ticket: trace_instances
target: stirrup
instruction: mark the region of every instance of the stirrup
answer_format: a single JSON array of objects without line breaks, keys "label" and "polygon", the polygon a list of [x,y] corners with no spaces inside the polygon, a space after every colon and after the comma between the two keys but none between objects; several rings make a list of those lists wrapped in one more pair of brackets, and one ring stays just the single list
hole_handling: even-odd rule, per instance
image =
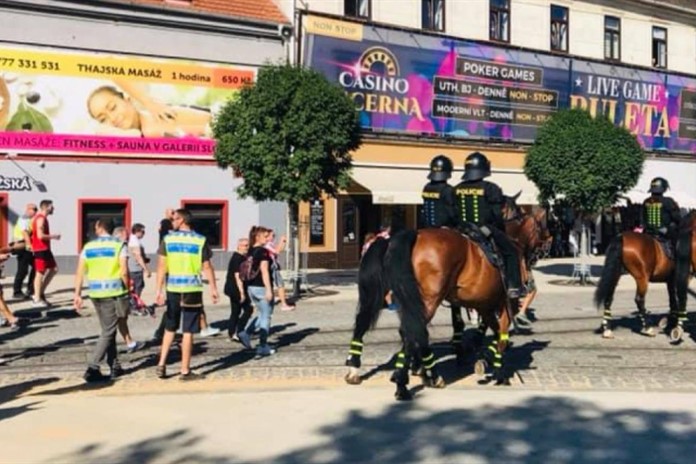
[{"label": "stirrup", "polygon": [[508,298],[513,299],[519,299],[520,297],[520,290],[516,288],[508,288],[507,293]]}]

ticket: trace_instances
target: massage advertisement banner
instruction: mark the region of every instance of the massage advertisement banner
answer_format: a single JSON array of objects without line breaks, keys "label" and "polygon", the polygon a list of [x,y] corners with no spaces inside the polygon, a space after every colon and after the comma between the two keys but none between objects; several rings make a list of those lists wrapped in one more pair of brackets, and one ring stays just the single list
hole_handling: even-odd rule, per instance
[{"label": "massage advertisement banner", "polygon": [[537,129],[551,114],[561,108],[578,107],[586,109],[594,115],[604,115],[617,124],[628,128],[645,149],[693,153],[696,148],[696,79],[632,68],[585,61],[541,52],[537,53],[466,41],[333,20],[309,16],[305,39],[305,64],[320,72],[345,90],[355,101],[363,128],[369,131],[483,140],[529,143],[534,141]]},{"label": "massage advertisement banner", "polygon": [[254,69],[215,64],[155,58],[19,47],[0,44],[0,151],[24,153],[129,157],[156,157],[212,160],[215,143],[211,136],[211,121],[220,107],[244,85],[254,81]]}]

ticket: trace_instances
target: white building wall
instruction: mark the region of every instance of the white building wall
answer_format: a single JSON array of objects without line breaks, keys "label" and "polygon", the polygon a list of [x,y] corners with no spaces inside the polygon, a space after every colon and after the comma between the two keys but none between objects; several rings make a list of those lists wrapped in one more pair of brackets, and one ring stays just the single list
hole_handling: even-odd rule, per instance
[{"label": "white building wall", "polygon": [[446,3],[446,34],[477,40],[489,40],[489,4],[488,0],[470,0],[468,1],[451,1]]},{"label": "white building wall", "polygon": [[511,7],[511,42],[513,45],[541,50],[550,50],[550,7],[548,1],[531,1],[517,2],[513,1]]}]

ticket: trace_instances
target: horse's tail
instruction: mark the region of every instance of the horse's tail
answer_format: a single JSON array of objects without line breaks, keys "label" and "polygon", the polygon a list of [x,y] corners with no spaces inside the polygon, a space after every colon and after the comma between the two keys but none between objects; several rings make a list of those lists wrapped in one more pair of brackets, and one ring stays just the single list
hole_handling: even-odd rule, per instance
[{"label": "horse's tail", "polygon": [[356,319],[356,328],[363,333],[374,327],[381,313],[387,288],[383,262],[389,244],[388,240],[381,238],[377,238],[370,246],[361,260],[358,275],[359,303]]},{"label": "horse's tail", "polygon": [[611,243],[608,247],[605,254],[605,261],[601,276],[594,296],[594,302],[597,308],[611,304],[615,290],[622,273],[623,267],[623,237],[619,234]]},{"label": "horse's tail", "polygon": [[676,252],[675,279],[677,300],[679,303],[679,309],[686,310],[686,304],[689,280],[692,269],[692,236],[693,232],[689,229],[684,228],[680,230],[676,245]]},{"label": "horse's tail", "polygon": [[425,315],[425,308],[414,271],[412,260],[412,250],[417,237],[417,232],[412,230],[405,230],[391,237],[391,243],[385,261],[389,286],[393,293],[396,301],[400,307],[401,323],[403,334],[407,341],[419,347],[427,347],[427,331]]}]

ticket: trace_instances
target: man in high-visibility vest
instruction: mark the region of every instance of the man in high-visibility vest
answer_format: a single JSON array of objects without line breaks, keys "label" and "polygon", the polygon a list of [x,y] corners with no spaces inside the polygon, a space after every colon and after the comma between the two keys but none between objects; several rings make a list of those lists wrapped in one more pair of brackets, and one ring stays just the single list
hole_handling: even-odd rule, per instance
[{"label": "man in high-visibility vest", "polygon": [[[13,243],[24,242],[24,249],[16,249],[17,267],[13,287],[13,297],[16,299],[25,299],[33,295],[35,274],[34,261],[31,244],[31,226],[32,220],[38,210],[37,204],[30,203],[26,205],[25,213],[18,219],[13,231]],[[29,282],[26,295],[22,290],[27,273],[29,276]]]},{"label": "man in high-visibility vest", "polygon": [[[76,272],[75,283],[74,303],[76,311],[80,311],[83,304],[81,294],[84,277],[88,279],[88,294],[93,303],[99,319],[102,331],[83,378],[89,383],[113,379],[123,374],[117,355],[116,338],[119,319],[128,309],[128,296],[129,280],[127,268],[127,253],[123,241],[113,237],[114,223],[110,218],[99,218],[95,225],[96,238],[85,245],[80,256]],[[104,376],[100,370],[100,364],[105,357],[111,370],[111,376]]]},{"label": "man in high-visibility vest", "polygon": [[203,309],[203,281],[201,276],[202,272],[208,281],[213,304],[218,302],[218,294],[213,267],[211,263],[212,253],[205,237],[191,230],[192,218],[191,213],[186,209],[179,209],[174,212],[172,221],[175,230],[165,236],[160,244],[157,273],[156,302],[159,306],[165,303],[164,291],[166,287],[167,318],[157,371],[158,378],[165,378],[167,357],[178,327],[182,331],[180,380],[194,380],[202,377],[190,371],[190,364],[193,345],[193,335],[200,332],[201,316]]}]

